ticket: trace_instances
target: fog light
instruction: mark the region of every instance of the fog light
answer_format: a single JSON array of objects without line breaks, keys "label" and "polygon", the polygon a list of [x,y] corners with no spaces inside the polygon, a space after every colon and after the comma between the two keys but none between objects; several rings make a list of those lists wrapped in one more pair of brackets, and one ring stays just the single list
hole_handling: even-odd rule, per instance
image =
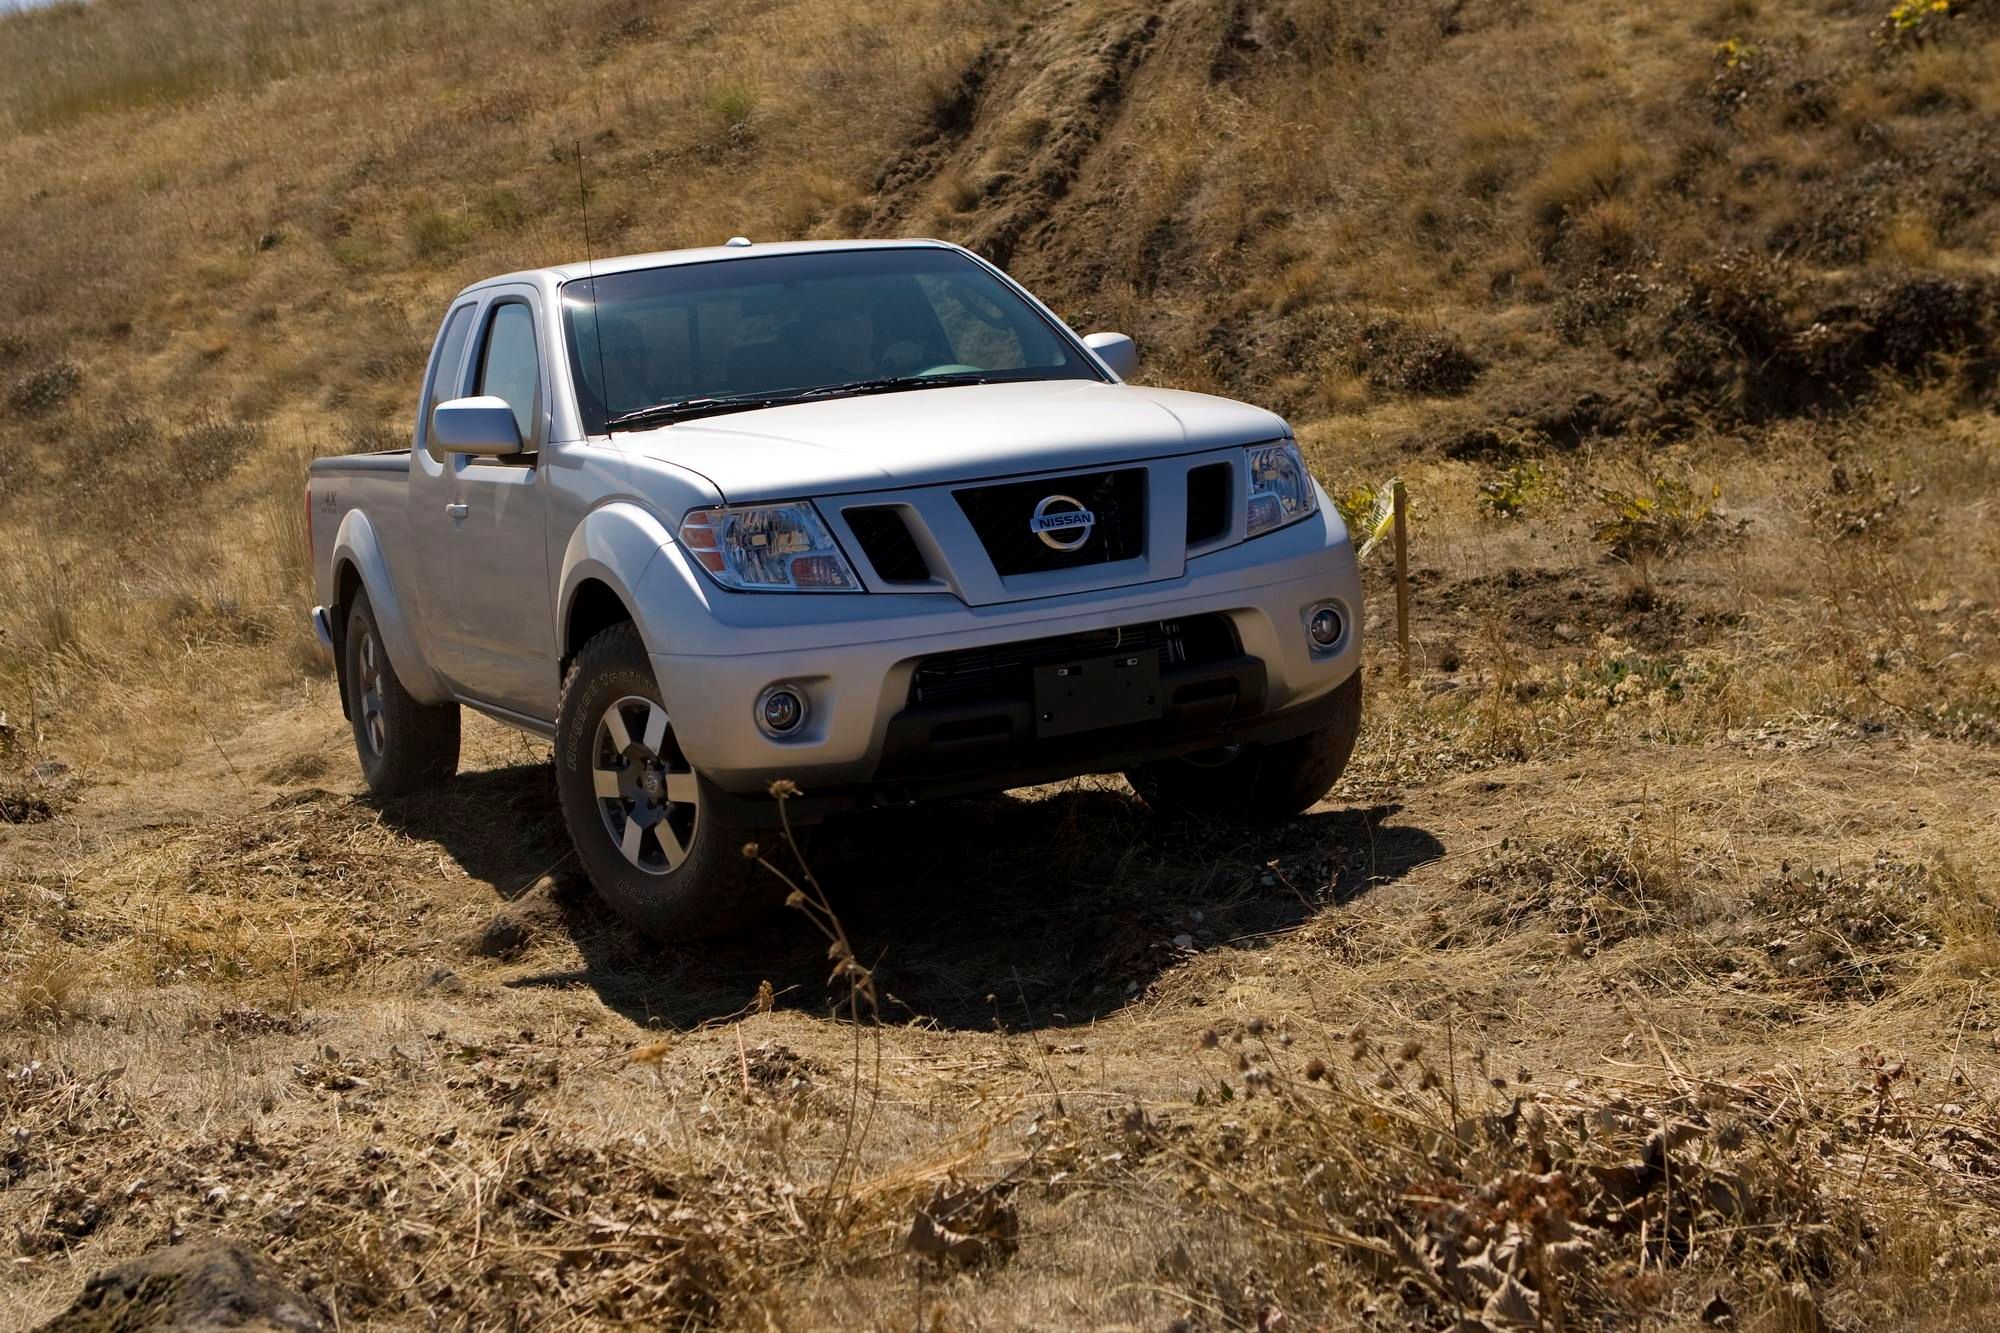
[{"label": "fog light", "polygon": [[805,697],[797,687],[787,684],[768,686],[759,696],[756,707],[756,720],[761,730],[774,738],[788,735],[796,731],[804,722],[807,712]]},{"label": "fog light", "polygon": [[1326,649],[1333,647],[1339,640],[1343,632],[1344,622],[1339,610],[1331,605],[1323,604],[1309,610],[1307,618],[1308,635],[1316,647]]}]

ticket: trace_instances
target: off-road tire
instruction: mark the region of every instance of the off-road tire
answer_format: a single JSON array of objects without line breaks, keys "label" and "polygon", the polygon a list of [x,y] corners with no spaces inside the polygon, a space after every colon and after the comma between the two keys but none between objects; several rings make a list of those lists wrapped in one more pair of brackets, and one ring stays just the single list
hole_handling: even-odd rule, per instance
[{"label": "off-road tire", "polygon": [[393,797],[433,788],[451,779],[457,772],[461,744],[460,709],[456,703],[424,704],[412,697],[399,681],[365,590],[357,592],[350,607],[342,646],[344,687],[360,765],[369,790],[379,797]]},{"label": "off-road tire", "polygon": [[[716,789],[689,764],[675,779],[692,778],[696,794],[691,835],[679,864],[658,872],[629,861],[613,832],[595,783],[606,716],[621,701],[646,701],[664,711],[664,700],[637,628],[629,622],[599,632],[577,653],[565,675],[559,705],[555,743],[556,780],[564,818],[582,866],[602,899],[636,930],[661,943],[683,943],[730,933],[753,923],[782,902],[786,887],[774,874],[743,856],[743,847],[756,836],[719,816]],[[679,753],[669,726],[662,748]],[[635,719],[644,709],[628,709]]]},{"label": "off-road tire", "polygon": [[1231,758],[1213,759],[1204,756],[1162,761],[1129,770],[1125,775],[1130,786],[1154,812],[1253,824],[1278,822],[1297,816],[1325,796],[1339,778],[1352,753],[1361,724],[1362,684],[1358,671],[1334,692],[1334,718],[1324,727],[1292,739],[1265,745],[1245,746]]}]

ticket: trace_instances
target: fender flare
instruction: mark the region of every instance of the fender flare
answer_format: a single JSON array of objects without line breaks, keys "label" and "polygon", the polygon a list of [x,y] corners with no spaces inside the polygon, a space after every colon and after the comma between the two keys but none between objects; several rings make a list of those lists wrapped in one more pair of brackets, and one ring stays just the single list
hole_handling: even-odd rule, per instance
[{"label": "fender flare", "polygon": [[[338,572],[343,562],[354,566],[361,580],[396,675],[406,691],[419,702],[430,704],[450,702],[454,696],[422,648],[398,593],[374,526],[360,508],[349,509],[336,535],[329,568],[335,572],[334,588],[338,589]],[[346,630],[344,620],[332,628],[343,640]]]},{"label": "fender flare", "polygon": [[556,628],[559,655],[566,654],[572,614],[579,588],[588,581],[601,582],[617,595],[631,614],[649,655],[661,651],[658,625],[646,613],[639,590],[651,565],[674,540],[664,524],[652,512],[630,501],[613,501],[591,511],[573,530],[563,557],[558,588]]}]

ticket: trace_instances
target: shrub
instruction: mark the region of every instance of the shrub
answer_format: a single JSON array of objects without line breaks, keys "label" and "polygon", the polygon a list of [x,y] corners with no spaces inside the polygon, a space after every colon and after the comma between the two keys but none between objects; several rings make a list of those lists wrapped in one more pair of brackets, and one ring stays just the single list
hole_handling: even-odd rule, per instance
[{"label": "shrub", "polygon": [[1836,998],[1880,998],[1896,972],[1913,970],[1923,955],[1936,951],[1945,937],[1949,914],[1966,906],[1983,912],[1991,928],[1992,907],[1969,896],[1955,896],[1930,866],[1878,853],[1868,866],[1795,873],[1788,862],[1778,875],[1767,878],[1754,895],[1751,906],[1764,920],[1764,950],[1782,977],[1815,987]]},{"label": "shrub", "polygon": [[1895,0],[1877,32],[1884,41],[1922,41],[1936,36],[1949,21],[1966,7],[1968,0]]},{"label": "shrub", "polygon": [[1525,196],[1537,221],[1551,230],[1594,203],[1615,198],[1625,190],[1643,163],[1644,152],[1619,129],[1612,127],[1562,148],[1528,187]]},{"label": "shrub", "polygon": [[451,253],[461,247],[471,236],[473,228],[466,219],[429,204],[414,205],[406,212],[404,222],[405,232],[413,252],[417,258],[433,258]]},{"label": "shrub", "polygon": [[711,91],[706,100],[707,108],[725,133],[733,137],[739,137],[747,133],[758,106],[758,97],[754,90],[740,85],[726,85]]},{"label": "shrub", "polygon": [[1611,512],[1594,531],[1595,539],[1608,547],[1612,556],[1632,566],[1642,587],[1651,587],[1650,571],[1653,561],[1671,561],[1691,546],[1718,521],[1714,506],[1722,493],[1718,482],[1704,494],[1684,479],[1662,476],[1651,479],[1651,494],[1607,489],[1600,496]]},{"label": "shrub", "polygon": [[489,189],[481,194],[476,205],[479,216],[487,225],[497,230],[512,231],[522,226],[531,216],[529,205],[516,190],[503,186]]},{"label": "shrub", "polygon": [[210,416],[197,420],[176,438],[172,446],[171,461],[174,474],[183,485],[194,487],[212,485],[228,477],[261,436],[261,428],[255,424],[231,421],[220,417]]},{"label": "shrub", "polygon": [[87,463],[137,454],[150,448],[157,442],[158,432],[152,419],[134,413],[97,424],[83,435],[87,445],[78,458]]},{"label": "shrub", "polygon": [[1442,330],[1420,331],[1395,318],[1379,318],[1365,325],[1349,363],[1377,386],[1415,393],[1450,395],[1461,393],[1473,384],[1483,368],[1481,362],[1452,334]]},{"label": "shrub", "polygon": [[81,371],[74,363],[64,360],[22,376],[10,386],[7,396],[8,407],[22,415],[39,415],[60,406],[75,394],[81,383]]},{"label": "shrub", "polygon": [[1601,265],[1620,265],[1632,259],[1639,250],[1643,223],[1640,211],[1628,202],[1616,198],[1595,202],[1577,217],[1576,228],[1585,255],[1591,262]]},{"label": "shrub", "polygon": [[1544,469],[1536,462],[1524,461],[1513,464],[1496,476],[1480,484],[1478,499],[1484,513],[1494,518],[1511,519],[1522,513],[1530,503],[1541,498],[1546,489],[1547,479]]}]

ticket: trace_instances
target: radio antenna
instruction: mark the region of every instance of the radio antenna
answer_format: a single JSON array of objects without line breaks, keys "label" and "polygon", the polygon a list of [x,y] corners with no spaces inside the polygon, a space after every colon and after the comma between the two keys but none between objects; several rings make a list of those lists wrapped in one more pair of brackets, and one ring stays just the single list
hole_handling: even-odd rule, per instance
[{"label": "radio antenna", "polygon": [[600,378],[597,396],[607,418],[610,414],[610,389],[605,369],[594,270],[594,255],[588,223],[587,192],[584,172],[582,144],[580,137],[575,140],[575,156],[586,263],[586,272],[591,302],[591,324]]}]

